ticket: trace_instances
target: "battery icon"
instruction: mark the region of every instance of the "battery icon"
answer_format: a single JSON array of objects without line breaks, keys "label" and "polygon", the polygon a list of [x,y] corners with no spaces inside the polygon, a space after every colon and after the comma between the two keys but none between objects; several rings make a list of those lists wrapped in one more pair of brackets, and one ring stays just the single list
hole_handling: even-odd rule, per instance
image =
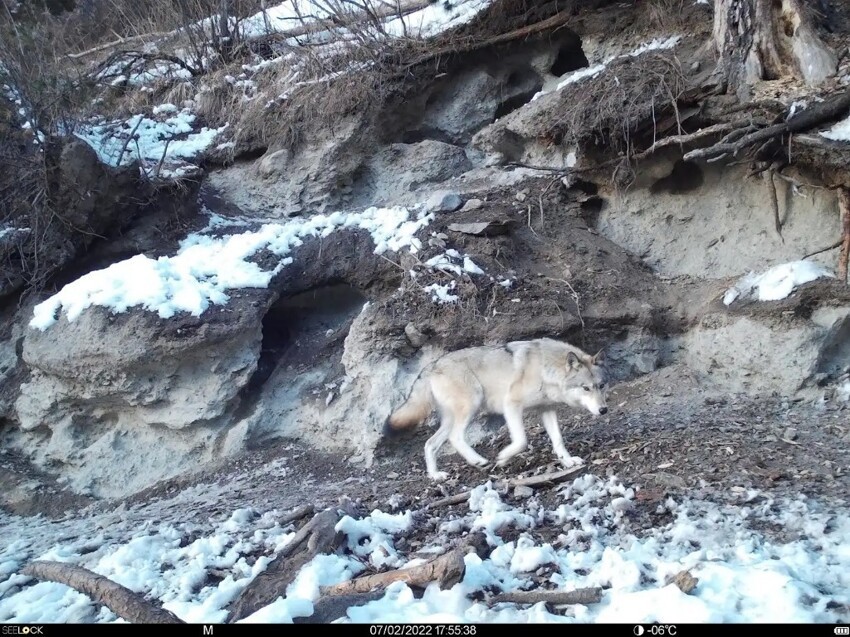
[{"label": "battery icon", "polygon": [[845,636],[850,635],[850,627],[846,626],[835,626],[834,629],[834,635]]}]

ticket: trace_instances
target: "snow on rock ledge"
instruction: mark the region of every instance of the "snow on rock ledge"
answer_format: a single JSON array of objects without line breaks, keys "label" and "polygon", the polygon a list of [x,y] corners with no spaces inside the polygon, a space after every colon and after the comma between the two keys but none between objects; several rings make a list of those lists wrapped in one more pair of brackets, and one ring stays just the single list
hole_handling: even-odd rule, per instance
[{"label": "snow on rock ledge", "polygon": [[[223,306],[229,301],[228,291],[241,288],[266,288],[273,277],[294,260],[288,255],[308,237],[326,237],[340,228],[357,228],[368,231],[375,242],[375,254],[407,248],[416,253],[421,244],[414,234],[430,222],[432,215],[423,215],[413,218],[406,208],[370,208],[360,213],[336,213],[299,219],[282,224],[266,224],[258,230],[222,237],[194,233],[185,239],[176,255],[154,259],[140,255],[86,275],[66,286],[58,293],[37,306],[29,326],[43,331],[55,324],[61,311],[71,323],[88,307],[99,306],[120,314],[132,307],[140,307],[156,313],[165,320],[182,311],[198,317],[213,304]],[[250,259],[264,248],[280,259],[272,270],[265,270]]]}]

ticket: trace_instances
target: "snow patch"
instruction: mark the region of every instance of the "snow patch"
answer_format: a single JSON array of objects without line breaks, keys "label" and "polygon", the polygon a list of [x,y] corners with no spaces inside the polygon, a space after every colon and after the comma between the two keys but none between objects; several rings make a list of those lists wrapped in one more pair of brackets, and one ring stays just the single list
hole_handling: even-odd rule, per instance
[{"label": "snow patch", "polygon": [[788,297],[798,286],[824,277],[833,278],[834,274],[829,270],[813,262],[803,260],[777,265],[759,274],[751,272],[743,277],[724,293],[723,304],[728,305],[737,300],[744,301],[748,300],[765,301],[781,300]]},{"label": "snow patch", "polygon": [[835,141],[850,142],[850,115],[846,118],[838,122],[826,131],[822,131],[820,135],[828,139]]},{"label": "snow patch", "polygon": [[[456,0],[452,2],[437,2],[403,16],[394,13],[381,20],[380,34],[392,37],[414,37],[429,38],[466,23],[492,4],[494,0]],[[310,0],[288,0],[266,10],[265,14],[259,12],[243,20],[240,25],[244,37],[248,39],[260,37],[269,33],[284,32],[320,21],[324,21],[337,16],[330,9],[333,3],[317,3]],[[385,8],[386,3],[367,2],[373,10]],[[351,11],[352,16],[359,15],[361,11]],[[342,36],[348,30],[340,29]],[[343,11],[346,5],[341,5]]]},{"label": "snow patch", "polygon": [[96,151],[101,162],[114,167],[129,164],[136,160],[152,170],[165,162],[172,163],[195,158],[210,146],[219,133],[226,129],[227,125],[217,129],[203,127],[196,131],[194,126],[196,117],[189,109],[178,110],[174,105],[164,104],[153,109],[153,116],[166,115],[161,119],[152,119],[140,114],[125,121],[101,121],[84,125],[74,134],[85,141]]},{"label": "snow patch", "polygon": [[456,294],[452,294],[452,292],[456,287],[456,281],[451,281],[446,284],[438,284],[436,283],[423,287],[423,291],[427,294],[430,294],[432,301],[442,304],[449,304],[457,302],[459,298]]}]

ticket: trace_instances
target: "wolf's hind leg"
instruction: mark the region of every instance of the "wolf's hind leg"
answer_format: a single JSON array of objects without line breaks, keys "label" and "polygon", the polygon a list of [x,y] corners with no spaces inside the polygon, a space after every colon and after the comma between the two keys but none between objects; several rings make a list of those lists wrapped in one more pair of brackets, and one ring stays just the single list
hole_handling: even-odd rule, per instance
[{"label": "wolf's hind leg", "polygon": [[452,445],[468,464],[481,468],[489,464],[488,460],[476,452],[468,443],[465,438],[465,431],[475,415],[475,410],[472,405],[458,405],[453,406],[453,416],[451,430],[449,436],[449,440]]},{"label": "wolf's hind leg", "polygon": [[438,471],[437,466],[437,454],[442,446],[448,438],[451,431],[451,419],[446,415],[441,415],[441,424],[437,432],[428,439],[425,444],[425,454],[426,470],[428,475],[432,480],[441,481],[448,479],[448,474],[444,471]]},{"label": "wolf's hind leg", "polygon": [[541,420],[544,428],[552,443],[554,452],[566,469],[579,465],[583,463],[582,459],[578,457],[572,457],[565,448],[558,422],[556,412],[548,410],[541,413]]}]

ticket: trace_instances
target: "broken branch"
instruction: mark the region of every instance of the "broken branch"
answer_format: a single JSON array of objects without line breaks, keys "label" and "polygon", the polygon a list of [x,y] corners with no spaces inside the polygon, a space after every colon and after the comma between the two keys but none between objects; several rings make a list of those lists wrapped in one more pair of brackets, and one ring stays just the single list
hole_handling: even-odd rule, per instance
[{"label": "broken branch", "polygon": [[401,581],[407,584],[423,588],[432,582],[438,582],[443,589],[460,581],[463,577],[465,570],[464,556],[470,549],[470,544],[464,543],[447,553],[419,566],[360,577],[334,585],[320,588],[321,594],[328,597],[370,592],[376,589],[384,589],[394,582]]},{"label": "broken branch", "polygon": [[278,522],[280,526],[284,526],[288,524],[301,519],[313,513],[315,509],[312,504],[308,504],[296,508],[292,511],[282,516]]},{"label": "broken branch", "polygon": [[503,603],[532,604],[543,602],[553,605],[581,604],[586,605],[601,602],[602,589],[597,587],[591,588],[581,588],[570,591],[537,590],[531,591],[512,591],[499,594],[490,599],[490,604]]},{"label": "broken branch", "polygon": [[804,260],[822,253],[838,248],[842,246],[844,242],[843,238],[832,244],[829,246],[820,249],[806,255],[801,258]]},{"label": "broken branch", "polygon": [[850,90],[830,97],[791,117],[787,121],[760,129],[742,136],[734,142],[720,142],[711,146],[691,151],[683,155],[686,161],[696,159],[713,157],[724,154],[730,154],[735,155],[742,150],[757,143],[762,143],[787,133],[799,133],[810,129],[820,124],[843,115],[850,107]]},{"label": "broken branch", "polygon": [[345,616],[349,608],[363,605],[381,598],[384,594],[383,590],[369,591],[371,592],[321,597],[314,605],[313,614],[308,617],[293,617],[293,624],[328,624],[341,617]]}]

